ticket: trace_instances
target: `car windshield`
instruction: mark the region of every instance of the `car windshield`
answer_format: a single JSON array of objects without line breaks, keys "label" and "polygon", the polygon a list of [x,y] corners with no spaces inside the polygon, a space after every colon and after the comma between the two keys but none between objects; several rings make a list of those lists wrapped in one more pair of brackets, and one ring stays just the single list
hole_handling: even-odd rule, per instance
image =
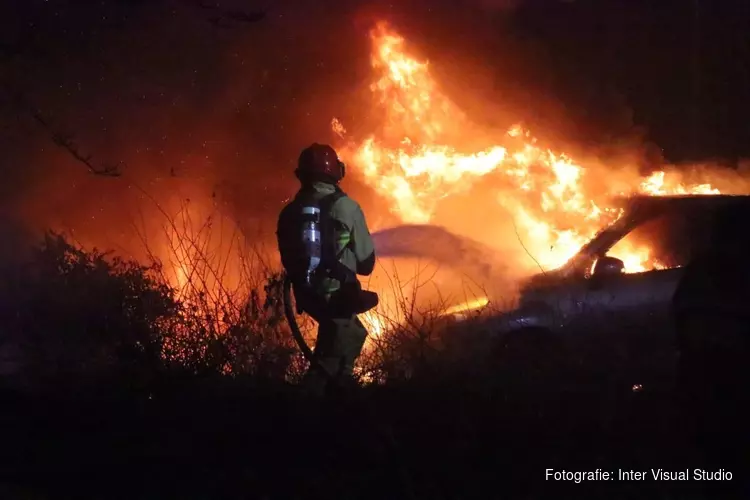
[{"label": "car windshield", "polygon": [[623,259],[626,272],[645,272],[653,270],[683,267],[698,252],[702,250],[702,245],[708,240],[709,218],[707,213],[690,210],[669,210],[637,226],[610,248],[606,255]]}]

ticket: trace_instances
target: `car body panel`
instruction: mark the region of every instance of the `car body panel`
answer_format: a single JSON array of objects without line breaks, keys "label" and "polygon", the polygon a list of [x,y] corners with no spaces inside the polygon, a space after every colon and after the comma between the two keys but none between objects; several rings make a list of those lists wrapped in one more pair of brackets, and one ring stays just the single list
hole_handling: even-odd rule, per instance
[{"label": "car body panel", "polygon": [[508,321],[506,328],[510,330],[530,326],[547,328],[552,331],[568,329],[574,326],[587,329],[606,327],[611,321],[629,318],[642,321],[664,320],[664,310],[668,307],[682,274],[681,268],[667,270],[628,274],[601,279],[589,278],[570,279],[553,286],[527,291],[522,298],[518,309],[503,315]]},{"label": "car body panel", "polygon": [[516,308],[501,314],[491,315],[481,319],[482,331],[496,339],[512,333],[521,333],[527,329],[545,330],[557,337],[577,344],[580,353],[597,345],[600,349],[592,357],[611,360],[601,352],[616,353],[624,359],[648,362],[671,370],[676,364],[676,335],[672,313],[673,298],[684,272],[682,266],[636,273],[625,273],[613,275],[598,275],[592,272],[595,263],[626,236],[658,217],[675,215],[681,217],[687,229],[696,233],[686,233],[688,240],[664,238],[678,254],[685,247],[695,246],[697,252],[702,245],[710,244],[707,222],[716,209],[735,203],[750,204],[750,196],[705,196],[639,197],[621,199],[624,211],[616,221],[603,229],[561,268],[534,276],[521,286],[521,294]]}]

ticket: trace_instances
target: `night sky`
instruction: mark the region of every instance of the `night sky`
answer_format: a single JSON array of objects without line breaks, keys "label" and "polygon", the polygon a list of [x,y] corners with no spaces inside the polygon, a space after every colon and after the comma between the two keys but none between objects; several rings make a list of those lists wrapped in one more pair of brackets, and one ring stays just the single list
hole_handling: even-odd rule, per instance
[{"label": "night sky", "polygon": [[[237,217],[268,220],[294,188],[293,167],[300,148],[314,141],[334,141],[328,126],[333,115],[340,118],[355,134],[367,119],[360,114],[369,74],[367,31],[375,19],[389,19],[425,57],[429,58],[448,92],[465,110],[494,125],[521,119],[542,136],[559,137],[592,149],[625,139],[652,146],[670,161],[723,160],[731,163],[750,155],[750,101],[750,8],[746,2],[653,0],[497,1],[388,2],[340,1],[215,2],[181,1],[67,1],[5,0],[0,11],[1,114],[3,159],[0,204],[5,216],[40,225],[98,224],[116,236],[134,215],[127,208],[134,184],[155,192],[173,194],[196,185],[214,191]],[[122,164],[121,178],[96,177],[51,140],[51,130],[73,135],[72,142],[95,164]],[[51,125],[47,130],[32,117],[32,107]],[[487,103],[502,111],[488,117]]]}]

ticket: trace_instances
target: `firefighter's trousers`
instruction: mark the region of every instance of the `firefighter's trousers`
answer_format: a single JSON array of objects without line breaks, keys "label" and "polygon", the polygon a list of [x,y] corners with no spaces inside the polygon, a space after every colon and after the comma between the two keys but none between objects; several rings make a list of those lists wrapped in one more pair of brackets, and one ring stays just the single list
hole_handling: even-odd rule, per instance
[{"label": "firefighter's trousers", "polygon": [[[318,321],[318,333],[313,355],[338,384],[351,377],[355,362],[361,353],[367,334],[367,330],[356,315],[343,318],[333,318],[321,317]],[[309,392],[315,395],[323,395],[328,388],[328,378],[315,367],[311,366],[305,376],[303,384]]]}]

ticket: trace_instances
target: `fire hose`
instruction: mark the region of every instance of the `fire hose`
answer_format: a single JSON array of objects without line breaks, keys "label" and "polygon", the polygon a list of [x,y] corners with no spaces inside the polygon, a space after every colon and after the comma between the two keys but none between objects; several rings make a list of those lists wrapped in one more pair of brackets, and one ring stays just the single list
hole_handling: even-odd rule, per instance
[{"label": "fire hose", "polygon": [[297,323],[296,318],[292,304],[292,282],[290,277],[285,273],[283,283],[283,294],[284,312],[293,337],[306,360],[314,367],[322,373],[330,381],[334,381],[334,377],[330,374],[314,355],[312,350],[305,340],[301,332]]}]

